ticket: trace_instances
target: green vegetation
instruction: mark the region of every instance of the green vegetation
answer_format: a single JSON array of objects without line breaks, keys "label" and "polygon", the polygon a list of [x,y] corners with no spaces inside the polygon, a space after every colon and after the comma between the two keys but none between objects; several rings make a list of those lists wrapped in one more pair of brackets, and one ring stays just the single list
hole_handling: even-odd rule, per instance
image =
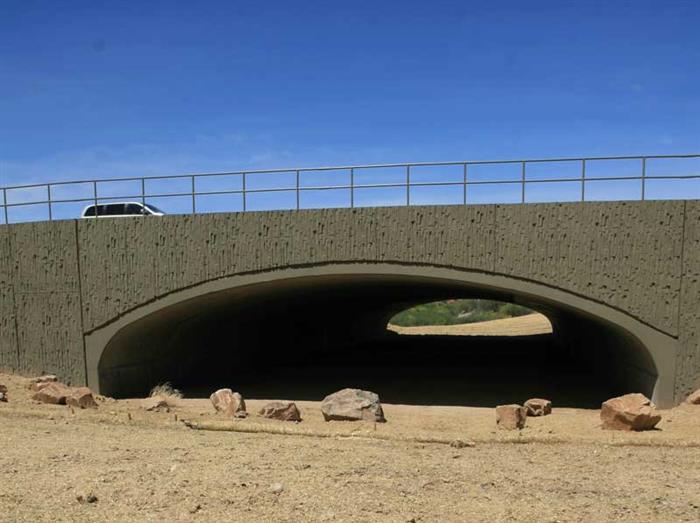
[{"label": "green vegetation", "polygon": [[448,325],[471,323],[520,316],[532,313],[533,311],[525,307],[511,303],[477,299],[455,299],[444,301],[435,302],[419,305],[395,315],[389,322],[394,325],[405,326]]}]

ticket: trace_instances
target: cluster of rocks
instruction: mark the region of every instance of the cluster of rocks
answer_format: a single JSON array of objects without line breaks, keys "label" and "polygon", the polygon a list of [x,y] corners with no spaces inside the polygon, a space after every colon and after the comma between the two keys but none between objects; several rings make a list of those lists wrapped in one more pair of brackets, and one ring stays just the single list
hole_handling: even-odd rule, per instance
[{"label": "cluster of rocks", "polygon": [[35,392],[31,399],[44,403],[66,405],[78,408],[96,408],[97,406],[93,393],[88,387],[72,387],[59,382],[55,375],[46,375],[32,379],[29,384],[29,389]]},{"label": "cluster of rocks", "polygon": [[[600,414],[602,428],[608,430],[641,431],[654,429],[661,420],[661,415],[656,409],[655,405],[645,396],[639,393],[633,393],[609,399],[602,404]],[[551,413],[551,401],[539,398],[534,398],[525,402],[522,406],[516,404],[496,406],[496,422],[498,427],[507,430],[518,430],[525,427],[527,417],[545,416]],[[690,395],[686,402],[700,405],[700,390]]]},{"label": "cluster of rocks", "polygon": [[[363,421],[386,422],[378,394],[363,390],[346,388],[325,397],[321,404],[321,410],[325,421]],[[234,392],[230,389],[219,389],[209,397],[215,410],[230,418],[244,418],[248,416],[244,399],[240,393]],[[299,422],[302,420],[300,411],[294,402],[286,401],[273,401],[264,405],[258,413],[259,416],[270,419]]]},{"label": "cluster of rocks", "polygon": [[545,416],[551,414],[552,405],[550,400],[539,398],[533,398],[526,401],[522,406],[517,404],[502,405],[496,407],[496,421],[498,428],[506,430],[518,430],[525,427],[527,417],[534,417]]}]

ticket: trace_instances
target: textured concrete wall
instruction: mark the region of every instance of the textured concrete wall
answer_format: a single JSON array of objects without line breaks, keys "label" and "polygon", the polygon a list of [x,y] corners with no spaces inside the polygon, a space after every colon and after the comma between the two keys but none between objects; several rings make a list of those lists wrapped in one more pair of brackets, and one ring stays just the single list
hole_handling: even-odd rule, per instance
[{"label": "textured concrete wall", "polygon": [[10,369],[24,373],[53,372],[59,374],[67,381],[74,383],[85,382],[85,373],[79,275],[77,260],[76,222],[71,221],[22,224],[3,228],[5,260],[3,271],[8,282],[1,286],[0,308],[4,311],[0,334],[0,362]]},{"label": "textured concrete wall", "polygon": [[508,205],[349,209],[180,216],[151,219],[91,220],[0,226],[0,365],[25,372],[55,371],[77,382],[85,379],[82,336],[113,321],[124,313],[172,292],[210,280],[243,273],[334,262],[389,262],[446,267],[502,274],[555,287],[616,308],[681,342],[676,388],[679,395],[700,383],[699,297],[700,205],[696,202],[668,202],[641,202]]},{"label": "textured concrete wall", "polygon": [[678,356],[677,367],[676,394],[677,398],[682,398],[700,385],[700,201],[687,201],[686,208],[684,230],[683,263],[683,272],[679,308],[679,322],[680,328],[679,337],[681,350]]}]

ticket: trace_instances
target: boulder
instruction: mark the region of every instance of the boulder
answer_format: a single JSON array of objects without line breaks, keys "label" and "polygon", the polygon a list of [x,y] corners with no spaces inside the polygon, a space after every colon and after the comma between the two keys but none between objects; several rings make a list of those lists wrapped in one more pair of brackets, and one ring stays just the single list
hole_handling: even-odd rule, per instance
[{"label": "boulder", "polygon": [[66,404],[66,399],[71,393],[71,388],[59,382],[51,382],[36,392],[32,397],[32,399],[45,403],[52,404]]},{"label": "boulder", "polygon": [[533,398],[526,401],[523,405],[526,411],[526,415],[531,417],[544,416],[551,414],[551,401],[546,399],[538,398]]},{"label": "boulder", "polygon": [[496,420],[497,426],[501,429],[510,430],[523,429],[526,423],[526,409],[520,405],[514,404],[507,405],[496,406]]},{"label": "boulder", "polygon": [[29,389],[36,392],[40,390],[44,387],[49,384],[58,382],[57,376],[53,375],[44,375],[31,379],[28,386]]},{"label": "boulder", "polygon": [[151,412],[155,411],[162,412],[160,411],[169,412],[170,410],[169,405],[165,399],[159,396],[154,396],[145,399],[141,401],[141,408],[147,411]]},{"label": "boulder", "polygon": [[87,387],[78,387],[70,390],[70,394],[67,396],[66,401],[67,405],[83,409],[86,408],[97,408],[97,404],[91,390]]},{"label": "boulder", "polygon": [[686,399],[686,403],[694,405],[700,405],[700,389],[699,389],[689,395]]},{"label": "boulder", "polygon": [[658,424],[661,419],[661,415],[657,412],[655,407],[647,397],[639,393],[631,393],[605,401],[602,405],[601,410],[602,429],[617,430],[639,431],[652,429]]},{"label": "boulder", "polygon": [[295,403],[287,401],[275,401],[267,403],[263,406],[259,413],[259,415],[266,418],[284,421],[301,421],[301,415]]},{"label": "boulder", "polygon": [[234,392],[230,389],[219,389],[210,396],[210,399],[214,407],[217,412],[223,412],[227,417],[244,418],[248,415],[247,414],[245,402],[241,394]]},{"label": "boulder", "polygon": [[368,421],[385,422],[386,420],[380,403],[379,396],[373,392],[356,389],[347,388],[329,395],[323,399],[321,406],[322,413],[325,421],[337,420],[340,421],[357,421],[364,420]]}]

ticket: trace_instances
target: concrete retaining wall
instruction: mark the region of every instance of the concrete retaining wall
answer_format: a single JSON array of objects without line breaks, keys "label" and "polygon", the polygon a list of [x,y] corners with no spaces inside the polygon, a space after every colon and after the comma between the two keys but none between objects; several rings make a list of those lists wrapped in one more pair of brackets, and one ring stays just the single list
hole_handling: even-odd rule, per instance
[{"label": "concrete retaining wall", "polygon": [[509,276],[557,288],[618,309],[649,326],[680,341],[674,393],[678,400],[700,382],[700,202],[696,201],[634,202],[380,208],[241,213],[154,218],[86,220],[0,226],[0,367],[24,373],[55,372],[73,383],[85,383],[84,335],[111,322],[127,312],[170,293],[207,281],[238,274],[328,263],[385,262],[454,268]]}]

